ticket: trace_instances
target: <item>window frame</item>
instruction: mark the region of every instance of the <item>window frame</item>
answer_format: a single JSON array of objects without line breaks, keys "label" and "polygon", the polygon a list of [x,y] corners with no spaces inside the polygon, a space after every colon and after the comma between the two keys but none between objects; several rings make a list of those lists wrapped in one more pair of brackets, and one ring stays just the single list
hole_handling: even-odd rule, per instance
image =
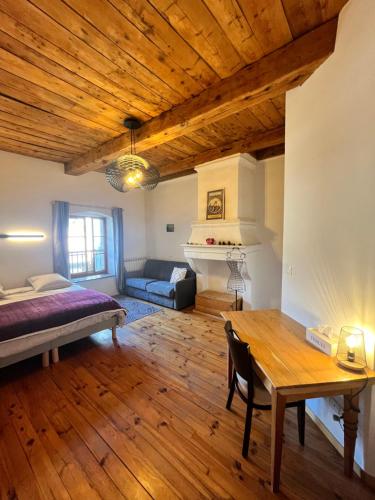
[{"label": "window frame", "polygon": [[[69,215],[69,219],[84,219],[84,232],[85,250],[81,252],[84,253],[86,257],[86,265],[88,261],[87,256],[89,251],[87,250],[86,227],[86,223],[85,219],[89,218],[92,222],[93,219],[100,219],[103,223],[103,228],[104,248],[103,252],[104,256],[105,265],[103,270],[98,271],[94,270],[93,272],[89,271],[78,273],[71,273],[70,266],[70,254],[75,252],[70,252],[68,249],[69,261],[69,267],[70,275],[72,279],[88,277],[92,277],[99,276],[104,274],[108,274],[108,256],[107,233],[107,219],[105,216],[87,215]],[[93,247],[94,249],[94,231],[92,231]],[[68,234],[68,243],[69,241],[69,232]],[[92,251],[95,252],[95,250]]]}]

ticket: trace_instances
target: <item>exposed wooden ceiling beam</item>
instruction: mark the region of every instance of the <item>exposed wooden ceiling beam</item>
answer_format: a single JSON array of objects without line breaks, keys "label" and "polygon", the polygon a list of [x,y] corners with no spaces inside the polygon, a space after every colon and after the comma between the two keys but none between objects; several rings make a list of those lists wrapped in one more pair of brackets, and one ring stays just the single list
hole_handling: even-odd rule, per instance
[{"label": "exposed wooden ceiling beam", "polygon": [[190,169],[182,171],[181,173],[177,173],[161,177],[159,182],[163,182],[174,179],[184,177],[189,175],[193,175],[197,173],[193,168],[190,168]]},{"label": "exposed wooden ceiling beam", "polygon": [[[337,17],[243,69],[234,75],[223,80],[207,89],[198,95],[146,122],[137,134],[137,151],[140,152],[162,144],[180,136],[193,132],[211,123],[282,93],[296,86],[317,68],[334,51],[337,23]],[[89,171],[103,168],[108,162],[129,151],[130,143],[130,134],[125,133],[93,149],[65,165],[66,174],[78,175]]]},{"label": "exposed wooden ceiling beam", "polygon": [[257,160],[262,160],[286,154],[285,153],[285,143],[277,145],[268,147],[256,151],[255,156]]},{"label": "exposed wooden ceiling beam", "polygon": [[182,174],[186,171],[191,171],[195,166],[220,158],[232,155],[238,153],[252,153],[258,150],[280,145],[284,145],[285,133],[284,126],[270,131],[258,133],[247,139],[235,141],[233,143],[211,149],[178,161],[174,161],[158,168],[162,177],[170,177],[176,174]]}]

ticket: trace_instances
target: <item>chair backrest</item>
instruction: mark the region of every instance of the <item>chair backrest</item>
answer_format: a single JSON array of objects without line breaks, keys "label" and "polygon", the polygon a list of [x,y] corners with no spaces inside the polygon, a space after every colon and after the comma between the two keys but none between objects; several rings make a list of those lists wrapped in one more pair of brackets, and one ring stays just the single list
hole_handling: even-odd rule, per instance
[{"label": "chair backrest", "polygon": [[241,341],[237,334],[233,329],[230,321],[227,321],[224,328],[226,333],[229,350],[233,363],[235,371],[244,379],[248,382],[248,396],[251,400],[254,392],[253,383],[253,375],[252,356],[251,356],[249,344]]}]

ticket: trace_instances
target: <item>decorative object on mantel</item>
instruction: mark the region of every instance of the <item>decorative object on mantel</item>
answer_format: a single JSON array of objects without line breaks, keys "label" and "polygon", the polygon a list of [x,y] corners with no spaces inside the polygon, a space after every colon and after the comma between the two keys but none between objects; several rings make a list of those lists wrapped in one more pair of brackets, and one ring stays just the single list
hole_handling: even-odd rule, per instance
[{"label": "decorative object on mantel", "polygon": [[350,326],[344,326],[341,328],[337,350],[337,360],[339,365],[345,368],[355,371],[362,371],[367,365],[365,349],[364,334],[362,330],[358,328]]},{"label": "decorative object on mantel", "polygon": [[224,219],[225,217],[225,189],[218,189],[220,190],[211,191],[207,193],[207,209],[206,218],[207,220]]},{"label": "decorative object on mantel", "polygon": [[233,247],[238,246],[236,247],[242,246],[242,243],[238,243],[237,245],[234,243],[229,242],[231,241],[226,242],[224,241],[220,241],[219,240],[218,245],[226,246],[230,246]]},{"label": "decorative object on mantel", "polygon": [[191,246],[195,246],[204,247],[208,245],[217,247],[220,246],[226,247],[230,247],[231,249],[236,248],[243,246],[241,243],[236,244],[228,242],[224,242],[222,241],[216,242],[214,238],[206,238],[206,242],[204,243],[200,243],[187,241],[185,245]]},{"label": "decorative object on mantel", "polygon": [[124,120],[124,126],[130,130],[131,148],[130,154],[123,155],[107,166],[106,171],[106,178],[113,188],[121,192],[126,192],[138,188],[145,190],[152,190],[158,185],[160,174],[157,169],[149,165],[148,161],[136,154],[135,143],[135,130],[141,127],[141,123],[137,118],[129,117]]},{"label": "decorative object on mantel", "polygon": [[241,272],[245,262],[246,255],[237,247],[233,247],[233,249],[227,253],[227,257],[226,261],[230,270],[230,275],[227,284],[227,289],[235,292],[235,299],[236,311],[237,309],[237,298],[238,292],[243,293],[246,289],[246,284]]}]

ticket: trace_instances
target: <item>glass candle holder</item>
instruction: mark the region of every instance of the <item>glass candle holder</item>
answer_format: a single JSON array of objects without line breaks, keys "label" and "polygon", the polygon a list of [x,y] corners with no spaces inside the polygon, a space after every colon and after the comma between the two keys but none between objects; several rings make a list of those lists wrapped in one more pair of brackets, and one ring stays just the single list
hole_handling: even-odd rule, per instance
[{"label": "glass candle holder", "polygon": [[367,366],[365,349],[364,334],[362,330],[358,328],[349,326],[343,326],[341,329],[338,343],[337,354],[337,360],[339,365],[345,368],[356,371],[362,371]]}]

